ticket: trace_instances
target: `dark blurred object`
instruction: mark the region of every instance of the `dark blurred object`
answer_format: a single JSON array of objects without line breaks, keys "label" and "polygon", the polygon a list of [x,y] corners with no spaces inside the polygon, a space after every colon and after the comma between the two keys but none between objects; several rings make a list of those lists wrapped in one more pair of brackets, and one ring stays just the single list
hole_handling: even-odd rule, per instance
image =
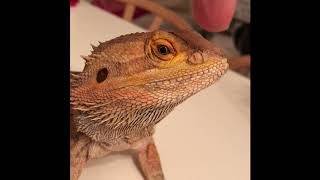
[{"label": "dark blurred object", "polygon": [[229,60],[230,66],[233,70],[245,76],[250,77],[251,66],[251,62],[250,53],[251,53],[250,48],[250,24],[235,20],[229,30],[229,32],[231,35],[235,46],[238,51],[239,51],[240,55],[239,57],[234,57]]},{"label": "dark blurred object", "polygon": [[242,55],[245,54],[250,54],[250,24],[244,24],[241,26],[235,31],[233,39],[236,47],[240,52]]},{"label": "dark blurred object", "polygon": [[78,0],[70,0],[70,5],[71,7],[76,6],[76,4],[80,1]]},{"label": "dark blurred object", "polygon": [[239,50],[242,55],[250,54],[250,18],[251,20],[250,8],[251,0],[238,0],[237,8],[236,8],[233,21],[229,28],[234,41],[235,47]]},{"label": "dark blurred object", "polygon": [[229,68],[233,70],[246,69],[250,69],[251,63],[251,59],[250,55],[243,55],[245,56],[241,56],[230,58],[228,62],[229,62]]},{"label": "dark blurred object", "polygon": [[197,25],[193,28],[201,35],[203,35],[201,36],[208,40],[212,39],[215,33],[209,32],[205,30],[198,25]]},{"label": "dark blurred object", "polygon": [[250,53],[251,53],[250,48],[250,23],[245,22],[235,18],[232,22],[229,29],[228,28],[227,34],[232,37],[235,48],[239,51],[240,55],[241,56],[230,58],[228,62],[230,63],[230,69],[232,69],[237,72],[247,77],[250,77],[251,66],[251,62]]},{"label": "dark blurred object", "polygon": [[206,39],[209,40],[214,37],[214,33],[208,32],[204,30],[199,33]]}]

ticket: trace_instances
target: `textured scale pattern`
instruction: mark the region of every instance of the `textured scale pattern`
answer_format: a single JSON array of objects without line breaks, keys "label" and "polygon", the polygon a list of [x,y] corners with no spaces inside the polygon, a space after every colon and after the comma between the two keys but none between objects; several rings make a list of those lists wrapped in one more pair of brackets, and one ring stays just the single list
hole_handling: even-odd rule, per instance
[{"label": "textured scale pattern", "polygon": [[[71,72],[71,106],[73,113],[72,120],[77,131],[85,134],[96,142],[112,144],[136,137],[151,136],[155,125],[168,115],[175,107],[193,95],[212,84],[216,81],[227,71],[228,65],[225,58],[218,49],[204,41],[194,39],[199,39],[197,34],[190,32],[178,32],[174,34],[163,31],[154,31],[156,32],[137,33],[121,36],[112,40],[102,43],[97,47],[93,46],[93,50],[91,55],[82,57],[86,62],[82,72]],[[96,80],[97,72],[104,67],[108,70],[108,75],[105,81],[99,84]],[[161,42],[170,47],[171,51],[171,55],[160,55],[156,48]]]}]

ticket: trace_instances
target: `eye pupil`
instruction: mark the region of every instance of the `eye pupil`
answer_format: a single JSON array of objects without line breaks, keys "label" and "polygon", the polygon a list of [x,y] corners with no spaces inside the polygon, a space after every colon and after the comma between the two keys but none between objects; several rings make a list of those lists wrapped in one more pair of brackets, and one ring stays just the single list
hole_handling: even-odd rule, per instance
[{"label": "eye pupil", "polygon": [[169,48],[167,46],[161,45],[159,47],[158,45],[158,50],[160,54],[165,55],[169,54],[170,52]]},{"label": "eye pupil", "polygon": [[106,68],[102,68],[104,69],[99,70],[97,74],[96,81],[99,83],[103,82],[107,77],[108,75],[108,70]]}]

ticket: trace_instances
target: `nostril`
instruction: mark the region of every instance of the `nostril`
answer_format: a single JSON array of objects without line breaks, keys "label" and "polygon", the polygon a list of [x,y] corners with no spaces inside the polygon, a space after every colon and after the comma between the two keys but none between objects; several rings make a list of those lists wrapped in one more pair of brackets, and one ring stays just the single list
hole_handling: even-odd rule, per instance
[{"label": "nostril", "polygon": [[222,63],[227,64],[228,64],[227,58],[223,58],[221,59]]},{"label": "nostril", "polygon": [[193,63],[194,64],[200,64],[204,62],[204,58],[203,57],[199,52],[195,52],[195,54],[194,52],[190,58],[189,57],[189,62]]}]

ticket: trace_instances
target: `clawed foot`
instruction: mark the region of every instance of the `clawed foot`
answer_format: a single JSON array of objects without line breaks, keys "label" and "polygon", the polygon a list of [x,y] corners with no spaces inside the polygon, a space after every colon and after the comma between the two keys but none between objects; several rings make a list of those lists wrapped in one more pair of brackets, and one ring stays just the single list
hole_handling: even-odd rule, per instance
[{"label": "clawed foot", "polygon": [[89,139],[84,137],[80,137],[76,139],[71,138],[70,141],[70,180],[78,180],[83,168],[85,165],[88,159],[88,150],[87,146],[89,142]]},{"label": "clawed foot", "polygon": [[147,145],[138,149],[137,150],[137,159],[142,172],[146,180],[165,180],[161,166],[161,164],[158,152],[153,140],[152,141],[146,144]]}]

